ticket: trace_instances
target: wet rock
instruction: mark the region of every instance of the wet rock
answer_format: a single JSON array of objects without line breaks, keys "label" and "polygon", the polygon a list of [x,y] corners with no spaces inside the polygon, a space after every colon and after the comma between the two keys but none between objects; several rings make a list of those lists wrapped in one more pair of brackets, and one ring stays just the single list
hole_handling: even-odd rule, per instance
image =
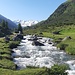
[{"label": "wet rock", "polygon": [[26,40],[26,38],[23,38],[23,40]]},{"label": "wet rock", "polygon": [[18,57],[25,58],[30,58],[30,56],[24,55],[20,56],[22,55],[12,55],[13,58],[20,58]]},{"label": "wet rock", "polygon": [[5,38],[4,36],[4,38],[6,42],[10,41],[10,38],[6,36]]},{"label": "wet rock", "polygon": [[13,40],[15,41],[21,39],[23,39],[23,35],[19,34],[15,35],[17,36],[14,36]]},{"label": "wet rock", "polygon": [[39,46],[43,46],[45,45],[37,41],[33,41],[32,45]]},{"label": "wet rock", "polygon": [[37,41],[39,39],[36,37],[31,37],[33,38],[29,38],[28,41]]},{"label": "wet rock", "polygon": [[50,44],[52,44],[52,42],[47,43]]},{"label": "wet rock", "polygon": [[56,31],[54,32],[52,33],[54,34],[60,34],[60,31]]}]

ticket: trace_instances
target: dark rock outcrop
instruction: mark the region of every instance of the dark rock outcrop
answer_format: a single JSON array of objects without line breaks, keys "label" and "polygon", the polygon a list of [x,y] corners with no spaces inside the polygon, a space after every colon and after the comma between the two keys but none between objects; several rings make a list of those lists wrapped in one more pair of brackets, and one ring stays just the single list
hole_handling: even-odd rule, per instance
[{"label": "dark rock outcrop", "polygon": [[14,36],[13,40],[15,41],[18,40],[23,39],[23,35],[21,34],[16,34],[18,35]]},{"label": "dark rock outcrop", "polygon": [[32,45],[39,46],[43,46],[45,45],[37,41],[33,41]]},{"label": "dark rock outcrop", "polygon": [[54,32],[52,33],[54,34],[60,34],[60,31],[56,31]]},{"label": "dark rock outcrop", "polygon": [[5,42],[9,42],[10,40],[10,38],[6,36],[5,38],[4,36]]}]

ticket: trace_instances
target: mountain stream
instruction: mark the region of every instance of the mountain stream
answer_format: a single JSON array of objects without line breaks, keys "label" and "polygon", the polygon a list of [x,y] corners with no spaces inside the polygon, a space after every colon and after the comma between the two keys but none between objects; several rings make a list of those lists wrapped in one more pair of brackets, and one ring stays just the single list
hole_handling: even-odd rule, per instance
[{"label": "mountain stream", "polygon": [[20,46],[16,47],[18,48],[11,49],[14,51],[12,54],[13,59],[14,63],[18,66],[18,69],[26,68],[26,66],[31,66],[40,67],[44,67],[51,68],[51,66],[53,66],[55,64],[68,64],[70,68],[70,70],[66,70],[67,73],[68,71],[68,75],[75,75],[75,56],[72,56],[65,53],[64,51],[57,49],[57,47],[55,47],[53,42],[51,41],[54,39],[43,37],[36,37],[38,38],[37,41],[43,44],[41,45],[43,46],[37,46],[34,44],[33,43],[34,41],[33,40],[34,36],[30,35],[24,36],[24,39],[21,41]]}]

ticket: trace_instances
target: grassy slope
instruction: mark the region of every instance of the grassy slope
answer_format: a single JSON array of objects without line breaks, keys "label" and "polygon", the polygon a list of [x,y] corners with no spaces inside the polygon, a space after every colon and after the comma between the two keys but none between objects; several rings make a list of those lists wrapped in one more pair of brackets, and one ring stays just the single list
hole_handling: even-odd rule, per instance
[{"label": "grassy slope", "polygon": [[[65,37],[69,36],[73,39],[68,39],[64,41],[62,41],[57,45],[63,44],[67,44],[68,45],[65,49],[65,51],[69,54],[75,55],[75,26],[66,26],[59,29],[58,27],[58,30],[62,29],[61,30],[59,35],[55,35],[51,33],[45,32],[43,32],[43,35],[46,36],[54,38],[56,40],[58,40],[60,38],[64,39]],[[59,47],[59,46],[58,45],[58,47]]]},{"label": "grassy slope", "polygon": [[0,75],[44,75],[45,69],[39,68],[41,69],[28,69],[16,71],[5,69],[0,68]]},{"label": "grassy slope", "polygon": [[38,24],[39,25],[56,25],[54,26],[59,25],[67,25],[74,24],[75,26],[75,0],[70,0],[68,1],[67,1],[63,3],[56,9],[54,13],[49,16],[51,17],[47,17],[49,18],[43,22]]},{"label": "grassy slope", "polygon": [[[61,44],[67,44],[68,45],[65,49],[65,51],[69,54],[75,54],[75,49],[74,51],[75,47],[75,25],[70,25],[66,26],[68,25],[65,25],[61,26],[58,27],[56,26],[57,27],[53,26],[55,27],[50,27],[50,26],[46,28],[45,29],[42,25],[42,27],[38,27],[35,29],[29,29],[24,31],[25,34],[36,34],[47,37],[51,37],[52,38],[56,41],[62,41],[57,45],[59,46]],[[63,41],[59,40],[60,38],[63,39],[66,37],[69,36],[73,39],[69,39],[62,42]],[[60,31],[60,34],[53,34],[54,31]],[[42,34],[40,34],[41,31]]]},{"label": "grassy slope", "polygon": [[9,43],[5,43],[5,42],[4,38],[0,38],[0,68],[13,69],[17,68],[15,66],[15,65],[12,60],[11,55],[11,50],[9,48]]},{"label": "grassy slope", "polygon": [[23,70],[25,69],[21,70],[15,70],[17,71],[13,70],[15,71],[11,70],[5,69],[0,68],[0,74],[3,75],[56,75],[54,74],[59,75],[67,75],[67,73],[64,73],[66,69],[67,71],[68,67],[69,66],[63,65],[54,65],[54,67],[53,65],[51,69],[43,68],[39,68],[33,69],[35,68],[29,69],[27,69]]}]

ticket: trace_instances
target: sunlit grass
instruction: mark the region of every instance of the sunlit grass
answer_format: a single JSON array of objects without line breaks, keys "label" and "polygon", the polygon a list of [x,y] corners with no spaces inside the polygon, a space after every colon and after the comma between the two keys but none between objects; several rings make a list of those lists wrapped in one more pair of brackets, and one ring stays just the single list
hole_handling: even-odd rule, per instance
[{"label": "sunlit grass", "polygon": [[[52,26],[52,27],[49,27],[47,29],[44,27],[39,26],[39,28],[36,28],[36,29],[30,29],[26,31],[25,32],[32,34],[33,33],[33,34],[38,34],[38,35],[41,35],[39,34],[40,31],[42,33],[42,36],[44,36],[44,37],[50,37],[50,38],[53,38],[55,42],[59,41],[60,43],[59,44],[63,43],[63,44],[67,44],[68,45],[66,49],[67,50],[67,53],[71,54],[69,52],[72,52],[74,55],[75,53],[73,53],[73,52],[75,52],[74,50],[74,47],[75,47],[75,25],[63,25],[63,26],[59,26],[59,27],[55,26],[54,27]],[[68,36],[72,38],[69,40],[62,41],[65,37],[68,37]],[[55,32],[55,31],[60,31],[59,34],[53,34],[53,32]],[[72,51],[70,51],[71,49],[73,49]],[[62,40],[60,40],[60,37]],[[70,48],[70,50],[69,49]],[[69,47],[70,46],[70,47]],[[69,47],[69,48],[68,47]],[[71,47],[71,48],[70,48]],[[68,51],[69,51],[69,52]]]},{"label": "sunlit grass", "polygon": [[28,69],[18,70],[14,70],[4,69],[0,68],[0,74],[3,75],[45,75],[44,71],[45,73],[45,69],[44,68],[32,69]]}]

